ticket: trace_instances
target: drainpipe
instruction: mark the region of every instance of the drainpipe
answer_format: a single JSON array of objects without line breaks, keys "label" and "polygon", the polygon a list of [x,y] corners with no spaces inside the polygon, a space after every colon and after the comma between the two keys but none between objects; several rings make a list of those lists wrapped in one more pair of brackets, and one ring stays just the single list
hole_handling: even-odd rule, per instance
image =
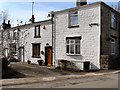
[{"label": "drainpipe", "polygon": [[[52,27],[52,52],[51,50],[52,54],[52,66],[53,64],[53,48],[54,40],[53,42],[54,38],[53,36],[54,30],[54,11],[51,11],[48,15],[47,17],[51,17]],[[54,62],[55,64],[55,61]]]},{"label": "drainpipe", "polygon": [[3,48],[3,40],[4,42],[3,37],[3,32],[5,31],[1,30],[1,39],[2,49],[1,47],[2,51],[2,57],[4,55]]},{"label": "drainpipe", "polygon": [[51,14],[51,18],[52,26],[52,66],[53,64],[53,46],[54,40],[53,42],[53,37],[54,25],[54,20],[53,22],[54,16],[54,12],[52,10]]}]

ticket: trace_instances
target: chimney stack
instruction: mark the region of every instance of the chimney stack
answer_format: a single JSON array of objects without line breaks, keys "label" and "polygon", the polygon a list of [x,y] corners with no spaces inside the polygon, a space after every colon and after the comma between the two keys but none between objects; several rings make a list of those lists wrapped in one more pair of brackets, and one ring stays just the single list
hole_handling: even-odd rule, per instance
[{"label": "chimney stack", "polygon": [[34,15],[33,14],[30,20],[32,24],[33,22],[34,24],[35,20]]},{"label": "chimney stack", "polygon": [[11,28],[10,20],[8,20],[8,24],[7,25],[4,18],[2,25],[3,25],[3,29],[7,29]]},{"label": "chimney stack", "polygon": [[87,0],[76,0],[76,7],[80,6],[87,5]]}]

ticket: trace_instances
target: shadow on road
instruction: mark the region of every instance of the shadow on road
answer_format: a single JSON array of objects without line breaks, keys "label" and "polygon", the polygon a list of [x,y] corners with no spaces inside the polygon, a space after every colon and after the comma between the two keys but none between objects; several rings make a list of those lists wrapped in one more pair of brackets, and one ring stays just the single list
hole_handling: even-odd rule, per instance
[{"label": "shadow on road", "polygon": [[22,78],[27,77],[22,73],[21,73],[10,67],[9,66],[6,70],[2,71],[2,79],[6,79],[17,78]]}]

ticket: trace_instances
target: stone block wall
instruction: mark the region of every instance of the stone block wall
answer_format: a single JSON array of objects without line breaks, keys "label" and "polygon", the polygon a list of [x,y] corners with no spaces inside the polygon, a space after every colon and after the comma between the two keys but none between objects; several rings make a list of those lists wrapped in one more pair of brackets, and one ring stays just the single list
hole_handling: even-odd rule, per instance
[{"label": "stone block wall", "polygon": [[[101,42],[100,41],[101,45],[100,50],[101,55],[110,55],[111,53],[111,41],[113,36],[115,40],[115,55],[118,55],[119,53],[119,49],[118,49],[120,45],[119,44],[119,40],[120,42],[119,38],[120,26],[119,27],[120,18],[120,14],[110,7],[103,3],[102,2],[101,9],[101,40],[100,38]],[[115,21],[116,20],[115,28],[112,28],[111,25],[111,13],[114,13],[116,17]]]},{"label": "stone block wall", "polygon": [[120,56],[112,55],[101,55],[100,60],[100,68],[103,69],[120,69]]}]

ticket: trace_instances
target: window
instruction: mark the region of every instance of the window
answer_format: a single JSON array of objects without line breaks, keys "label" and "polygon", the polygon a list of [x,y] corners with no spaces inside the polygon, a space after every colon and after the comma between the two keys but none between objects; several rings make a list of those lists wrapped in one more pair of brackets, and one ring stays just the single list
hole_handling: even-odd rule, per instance
[{"label": "window", "polygon": [[13,35],[13,40],[16,40],[17,38],[17,32],[14,32]]},{"label": "window", "polygon": [[16,43],[12,43],[11,45],[10,43],[10,51],[12,54],[16,54],[17,49],[16,48]]},{"label": "window", "polygon": [[114,38],[111,42],[111,55],[115,55],[115,40]]},{"label": "window", "polygon": [[69,22],[69,26],[74,26],[78,25],[78,11],[77,10],[75,11],[71,11],[70,13]]},{"label": "window", "polygon": [[36,26],[35,27],[35,35],[36,39],[38,37],[40,37],[40,25]]},{"label": "window", "polygon": [[80,39],[67,39],[66,42],[66,53],[68,54],[79,55],[80,53]]},{"label": "window", "polygon": [[33,57],[40,57],[40,44],[33,44]]},{"label": "window", "polygon": [[111,16],[111,27],[115,29],[116,22],[114,21],[116,21],[116,17],[114,13],[112,11]]}]

